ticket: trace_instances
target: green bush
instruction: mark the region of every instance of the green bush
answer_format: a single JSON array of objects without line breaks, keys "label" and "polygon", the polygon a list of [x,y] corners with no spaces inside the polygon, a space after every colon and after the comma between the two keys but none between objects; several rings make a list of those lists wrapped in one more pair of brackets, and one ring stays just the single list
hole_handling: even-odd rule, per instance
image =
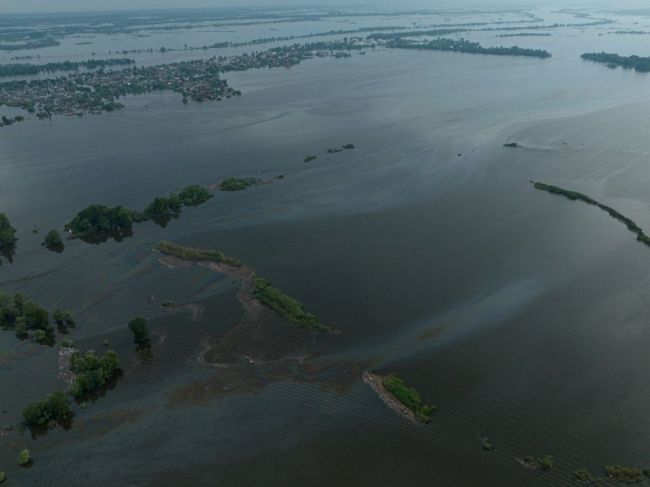
[{"label": "green bush", "polygon": [[29,450],[27,449],[23,449],[19,454],[18,461],[19,465],[24,467],[29,465],[32,461],[31,458],[31,454]]},{"label": "green bush", "polygon": [[39,426],[53,426],[64,421],[72,416],[68,400],[63,392],[57,392],[47,396],[43,401],[31,403],[23,410],[23,417],[27,425],[32,427]]},{"label": "green bush", "polygon": [[254,178],[228,178],[223,180],[220,184],[220,189],[223,191],[240,191],[245,190],[252,186],[257,184],[258,180]]},{"label": "green bush", "polygon": [[83,354],[77,352],[72,354],[70,358],[70,366],[75,375],[75,380],[71,387],[70,392],[75,398],[80,398],[96,391],[103,387],[120,372],[118,357],[115,352],[110,350],[106,351],[103,357],[98,357],[92,349]]}]

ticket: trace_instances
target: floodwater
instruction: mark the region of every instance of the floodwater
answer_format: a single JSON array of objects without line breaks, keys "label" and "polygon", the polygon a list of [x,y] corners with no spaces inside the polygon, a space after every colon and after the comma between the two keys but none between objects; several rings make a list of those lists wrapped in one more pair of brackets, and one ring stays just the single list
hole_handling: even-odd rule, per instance
[{"label": "floodwater", "polygon": [[[71,430],[55,429],[37,438],[15,430],[0,438],[0,470],[7,471],[7,485],[237,485],[474,486],[571,485],[571,471],[584,466],[599,474],[606,463],[647,467],[650,444],[650,325],[646,297],[650,291],[650,253],[624,226],[597,209],[532,189],[530,179],[581,191],[650,229],[650,140],[647,136],[650,76],[580,61],[585,50],[650,55],[643,36],[607,34],[613,30],[650,23],[648,18],[599,14],[618,20],[617,26],[553,29],[548,37],[496,38],[494,31],[464,35],[483,44],[545,48],[554,54],[550,60],[428,52],[376,50],[347,59],[314,59],[294,68],[230,73],[225,77],[244,96],[222,102],[182,105],[176,93],[126,98],[124,110],[106,115],[24,122],[0,129],[0,208],[18,229],[19,244],[13,263],[0,266],[2,291],[26,293],[48,308],[72,308],[79,324],[72,336],[78,348],[103,350],[105,337],[120,356],[124,373],[114,388],[85,409],[77,407]],[[271,179],[280,174],[286,177],[236,194],[219,193],[203,206],[187,209],[164,229],[149,223],[135,226],[133,239],[96,245],[69,241],[63,254],[49,253],[39,245],[45,232],[63,225],[90,202],[142,208],[153,198],[192,184],[211,184],[231,175]],[[239,258],[342,334],[318,338],[286,327],[270,313],[255,329],[241,328],[244,313],[235,296],[237,282],[197,265],[173,270],[161,264],[153,247],[163,238],[199,248],[214,248]],[[24,405],[64,386],[57,378],[57,349],[19,342],[9,331],[0,333],[0,424],[18,424]],[[390,411],[361,379],[363,369],[398,373],[438,409],[429,425],[414,424]],[[248,359],[231,367],[209,367],[198,360],[207,339],[225,339]],[[137,356],[125,323],[136,315],[148,316],[153,337],[153,357]],[[307,33],[359,25],[392,25],[409,20],[351,19],[299,27]],[[546,474],[525,469],[515,457],[553,455],[557,468]],[[17,452],[30,447],[35,464],[28,470],[16,466]],[[548,23],[580,21],[569,14],[535,12]],[[326,149],[353,142],[355,150],[329,155]],[[235,38],[268,37],[249,26]],[[164,299],[174,299],[180,306],[170,313],[160,309]],[[496,450],[484,453],[478,436],[488,436]],[[306,165],[302,158],[312,153],[319,157]],[[501,147],[516,140],[521,148]]]}]

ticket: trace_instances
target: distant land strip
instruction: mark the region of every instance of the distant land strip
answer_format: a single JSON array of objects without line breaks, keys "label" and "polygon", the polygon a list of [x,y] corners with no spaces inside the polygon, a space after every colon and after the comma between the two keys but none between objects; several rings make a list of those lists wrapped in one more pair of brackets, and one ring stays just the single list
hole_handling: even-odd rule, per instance
[{"label": "distant land strip", "polygon": [[601,52],[602,53],[585,53],[581,55],[582,59],[599,63],[606,64],[607,67],[614,68],[620,66],[626,69],[633,69],[639,72],[650,72],[650,57],[642,57],[634,55],[628,56],[621,56],[617,54]]},{"label": "distant land strip", "polygon": [[629,230],[637,235],[637,240],[650,247],[650,239],[636,223],[609,206],[604,205],[584,194],[539,182],[530,181],[536,189],[563,196],[571,200],[577,200],[582,201],[590,205],[595,206],[609,214],[613,218],[625,224]]}]

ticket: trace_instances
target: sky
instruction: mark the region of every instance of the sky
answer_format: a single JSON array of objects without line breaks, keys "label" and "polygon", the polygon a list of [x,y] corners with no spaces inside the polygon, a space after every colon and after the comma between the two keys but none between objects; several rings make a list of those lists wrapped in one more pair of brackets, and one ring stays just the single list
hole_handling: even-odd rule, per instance
[{"label": "sky", "polygon": [[[418,8],[429,8],[433,9],[463,5],[475,7],[491,7],[504,5],[529,7],[536,6],[548,6],[549,0],[368,0],[0,0],[0,13],[22,13],[86,11],[96,11],[165,8],[182,8],[229,7],[289,5],[297,6],[320,5],[342,7],[348,7],[352,4],[386,8],[391,6],[395,9]],[[601,6],[605,0],[556,0],[551,3],[560,3],[567,6],[595,4]],[[647,2],[630,0],[630,2],[648,6]],[[628,2],[619,0],[614,5],[619,6]],[[612,2],[606,2],[613,6]]]},{"label": "sky", "polygon": [[[374,0],[0,0],[0,13],[18,13],[27,12],[31,13],[46,12],[126,10],[132,9],[171,8],[231,7],[288,5],[298,6],[317,5],[348,7],[352,4],[371,6],[392,6],[396,9],[413,8],[436,8],[457,5],[459,1],[445,0]],[[529,6],[533,4],[540,4],[539,0],[504,0],[510,4],[521,4]],[[495,0],[462,0],[476,5],[495,4]]]}]

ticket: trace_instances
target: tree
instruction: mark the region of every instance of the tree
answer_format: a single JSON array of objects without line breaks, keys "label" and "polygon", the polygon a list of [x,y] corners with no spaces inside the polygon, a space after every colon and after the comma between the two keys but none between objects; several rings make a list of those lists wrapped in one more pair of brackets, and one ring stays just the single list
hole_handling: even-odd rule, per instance
[{"label": "tree", "polygon": [[60,253],[64,251],[64,244],[60,235],[57,230],[51,230],[46,236],[42,244],[41,245],[45,246],[48,250]]},{"label": "tree", "polygon": [[23,466],[24,467],[28,466],[32,461],[31,458],[31,454],[29,450],[27,449],[23,449],[19,454],[18,461],[19,465]]},{"label": "tree", "polygon": [[149,334],[146,319],[141,317],[137,317],[129,321],[128,325],[134,336],[134,342],[139,346],[144,346],[149,343]]},{"label": "tree", "polygon": [[69,327],[75,327],[75,323],[76,324],[70,311],[65,311],[57,308],[53,313],[53,318],[58,327],[60,332],[66,333]]}]

